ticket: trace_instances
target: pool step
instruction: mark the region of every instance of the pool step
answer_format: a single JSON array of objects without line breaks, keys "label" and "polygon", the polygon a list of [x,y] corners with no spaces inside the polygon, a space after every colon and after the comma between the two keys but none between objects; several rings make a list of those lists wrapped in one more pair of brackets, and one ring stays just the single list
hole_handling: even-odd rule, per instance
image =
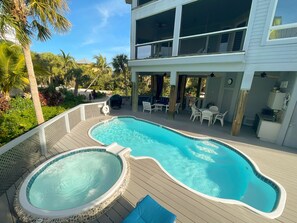
[{"label": "pool step", "polygon": [[107,147],[106,150],[107,151],[111,152],[115,154],[118,154],[126,148],[116,143],[113,143]]}]

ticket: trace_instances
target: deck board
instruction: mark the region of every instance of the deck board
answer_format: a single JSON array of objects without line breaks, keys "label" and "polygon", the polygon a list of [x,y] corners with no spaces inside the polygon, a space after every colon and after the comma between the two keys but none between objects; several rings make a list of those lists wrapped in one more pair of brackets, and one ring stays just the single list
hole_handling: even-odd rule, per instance
[{"label": "deck board", "polygon": [[[136,160],[130,157],[131,171],[131,177],[127,189],[121,197],[113,203],[105,213],[91,222],[96,223],[117,223],[122,221],[133,208],[139,200],[147,194],[149,194],[161,204],[169,210],[177,215],[177,222],[187,223],[188,222],[240,222],[244,223],[255,222],[279,222],[290,223],[297,222],[297,161],[297,151],[267,143],[259,141],[252,141],[253,144],[249,144],[247,139],[238,137],[233,137],[226,133],[218,132],[218,130],[210,127],[203,127],[188,120],[188,117],[174,121],[163,119],[155,115],[151,115],[139,113],[135,113],[134,115],[177,129],[194,136],[201,136],[207,133],[237,148],[249,156],[258,166],[263,173],[275,180],[284,186],[287,192],[287,200],[285,209],[281,217],[272,220],[261,216],[244,207],[216,202],[193,193],[177,183],[163,172],[161,168],[151,159]],[[62,152],[81,147],[101,145],[88,137],[88,130],[99,121],[110,117],[106,117],[94,118],[80,123],[73,128],[71,133],[67,134],[52,147],[48,158]],[[21,183],[22,179],[19,179],[11,189],[7,191],[5,197],[1,196],[1,204],[4,203],[3,210],[9,212],[15,188]],[[13,214],[7,213],[8,218],[8,222],[15,222],[13,219]],[[208,132],[203,129],[208,128]],[[0,217],[0,222],[4,222]]]}]

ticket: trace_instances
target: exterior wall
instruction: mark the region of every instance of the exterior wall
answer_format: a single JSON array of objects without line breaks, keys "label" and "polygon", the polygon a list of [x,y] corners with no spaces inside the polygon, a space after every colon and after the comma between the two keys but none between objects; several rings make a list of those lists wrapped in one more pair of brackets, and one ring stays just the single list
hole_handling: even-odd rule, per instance
[{"label": "exterior wall", "polygon": [[285,68],[281,66],[280,67],[281,63],[286,64],[286,69],[289,71],[297,71],[297,38],[293,41],[288,42],[286,39],[275,41],[267,41],[270,25],[272,21],[273,16],[273,12],[276,0],[254,0],[253,3],[255,6],[250,17],[249,32],[246,45],[246,64],[253,65],[257,68],[264,67],[265,64],[273,64],[273,66],[265,66],[266,71],[280,71]]},{"label": "exterior wall", "polygon": [[[269,30],[272,21],[277,0],[253,0],[250,13],[246,35],[243,47],[244,52],[240,53],[236,53],[213,55],[200,55],[179,57],[175,57],[178,47],[178,35],[180,27],[181,11],[182,5],[192,2],[194,0],[172,0],[152,1],[151,3],[138,7],[135,6],[136,0],[133,0],[132,6],[131,43],[131,60],[128,65],[136,72],[197,72],[224,72],[228,75],[221,79],[220,91],[216,92],[221,96],[214,96],[211,92],[213,87],[211,82],[207,89],[208,93],[204,105],[211,101],[215,102],[224,110],[230,107],[230,112],[226,118],[229,122],[233,118],[239,90],[247,90],[251,92],[248,98],[258,98],[257,102],[249,100],[247,103],[245,117],[250,120],[254,119],[255,114],[265,107],[269,92],[274,85],[276,80],[261,80],[254,77],[255,73],[264,72],[277,72],[284,73],[278,81],[287,80],[291,83],[285,91],[292,92],[291,100],[287,109],[283,114],[281,131],[277,140],[277,144],[282,144],[285,137],[297,98],[293,93],[297,91],[297,83],[296,79],[297,73],[297,38],[283,39],[268,41]],[[135,60],[135,34],[136,20],[166,11],[176,7],[176,15],[175,28],[173,42],[173,58],[165,58],[142,60]],[[238,77],[236,84],[233,88],[229,88],[224,84],[229,74]],[[243,73],[243,77],[234,73]],[[253,80],[255,84],[251,90]]]}]

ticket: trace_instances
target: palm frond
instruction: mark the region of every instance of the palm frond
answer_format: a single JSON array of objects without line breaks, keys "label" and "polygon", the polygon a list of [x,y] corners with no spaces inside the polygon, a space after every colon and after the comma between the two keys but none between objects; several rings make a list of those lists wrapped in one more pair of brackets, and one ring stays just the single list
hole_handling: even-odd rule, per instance
[{"label": "palm frond", "polygon": [[33,20],[32,23],[32,28],[33,26],[34,30],[37,30],[37,38],[42,41],[47,41],[45,40],[50,39],[51,35],[51,33],[49,29],[41,24],[36,20]]}]

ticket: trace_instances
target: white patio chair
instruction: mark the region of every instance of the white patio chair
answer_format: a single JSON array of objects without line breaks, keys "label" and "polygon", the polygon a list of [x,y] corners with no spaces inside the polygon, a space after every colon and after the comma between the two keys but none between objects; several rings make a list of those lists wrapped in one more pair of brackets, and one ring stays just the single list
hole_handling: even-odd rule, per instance
[{"label": "white patio chair", "polygon": [[209,110],[213,112],[218,112],[219,110],[217,106],[211,106],[210,105]]},{"label": "white patio chair", "polygon": [[[201,119],[201,112],[197,109],[198,108],[194,105],[191,106],[192,113],[190,117],[190,121],[191,120],[194,122],[197,117]],[[192,119],[193,117],[193,121]]]},{"label": "white patio chair", "polygon": [[213,113],[212,112],[208,110],[206,110],[202,111],[202,113],[200,121],[202,125],[203,121],[204,120],[208,120],[208,126],[212,123],[213,115]]},{"label": "white patio chair", "polygon": [[150,114],[152,110],[155,111],[154,105],[153,107],[150,102],[146,102],[144,101],[142,102],[143,106],[143,112],[146,110],[150,112]]},{"label": "white patio chair", "polygon": [[215,117],[213,124],[215,124],[216,120],[220,120],[222,128],[224,124],[224,119],[225,115],[229,112],[227,110],[226,112],[217,114]]},{"label": "white patio chair", "polygon": [[[179,111],[180,103],[176,103],[175,107],[175,111],[178,115]],[[170,105],[166,106],[166,114],[168,110],[169,112],[169,106]]]}]

